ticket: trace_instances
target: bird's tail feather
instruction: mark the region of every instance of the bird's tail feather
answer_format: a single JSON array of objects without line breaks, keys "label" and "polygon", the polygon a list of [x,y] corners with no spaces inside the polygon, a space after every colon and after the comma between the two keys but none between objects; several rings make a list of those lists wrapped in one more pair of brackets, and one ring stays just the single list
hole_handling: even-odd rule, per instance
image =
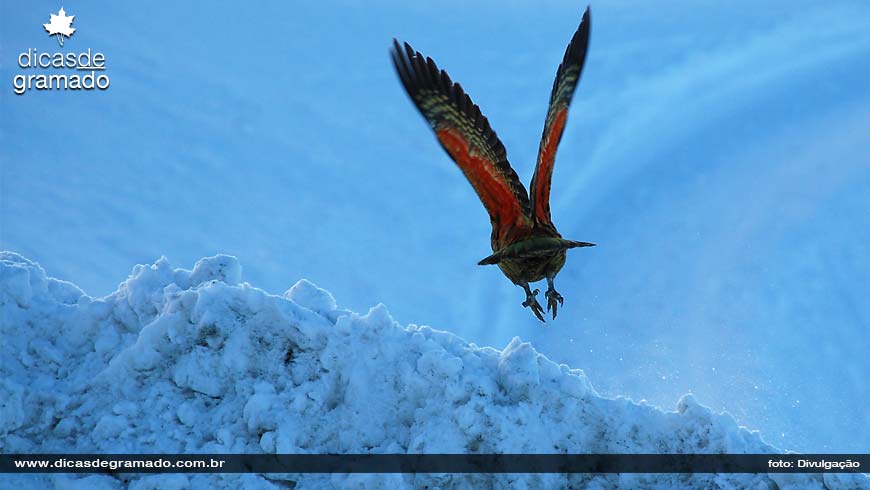
[{"label": "bird's tail feather", "polygon": [[595,246],[597,245],[594,243],[578,241],[566,240],[569,244],[566,248],[586,247],[590,247]]},{"label": "bird's tail feather", "polygon": [[539,255],[545,253],[579,247],[586,247],[595,246],[594,243],[575,241],[554,237],[537,237],[518,242],[510,245],[481,260],[477,265],[490,265],[499,263],[502,259]]}]

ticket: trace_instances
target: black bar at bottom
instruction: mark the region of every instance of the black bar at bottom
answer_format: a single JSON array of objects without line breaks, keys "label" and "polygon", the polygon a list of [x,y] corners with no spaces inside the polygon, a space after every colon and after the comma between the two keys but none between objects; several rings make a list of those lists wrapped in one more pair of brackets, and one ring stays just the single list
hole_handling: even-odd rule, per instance
[{"label": "black bar at bottom", "polygon": [[184,454],[0,454],[0,473],[822,473],[860,473],[870,468],[870,455],[866,454],[358,454]]}]

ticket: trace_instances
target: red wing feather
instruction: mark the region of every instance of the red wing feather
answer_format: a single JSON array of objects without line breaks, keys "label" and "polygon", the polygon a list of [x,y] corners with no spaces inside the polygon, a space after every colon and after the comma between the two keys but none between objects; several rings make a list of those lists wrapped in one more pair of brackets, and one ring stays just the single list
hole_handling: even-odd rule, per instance
[{"label": "red wing feather", "polygon": [[531,208],[536,222],[552,228],[549,201],[552,175],[556,152],[565,127],[568,109],[581,74],[587,52],[590,28],[590,12],[588,6],[579,26],[567,48],[562,62],[558,68],[551,95],[534,175],[531,184]]},{"label": "red wing feather", "polygon": [[445,71],[439,69],[431,58],[425,58],[405,43],[403,49],[394,39],[393,61],[403,85],[414,103],[431,126],[439,142],[459,167],[473,187],[489,214],[493,228],[493,247],[500,246],[514,238],[525,234],[532,228],[531,209],[527,192],[507,160],[505,148],[480,111],[458,83],[453,83]]}]

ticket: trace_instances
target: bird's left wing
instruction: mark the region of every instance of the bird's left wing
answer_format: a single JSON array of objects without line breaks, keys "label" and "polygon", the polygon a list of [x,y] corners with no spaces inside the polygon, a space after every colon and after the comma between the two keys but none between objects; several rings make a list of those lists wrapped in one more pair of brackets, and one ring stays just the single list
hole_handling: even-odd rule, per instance
[{"label": "bird's left wing", "polygon": [[563,133],[567,117],[567,112],[582,71],[588,47],[590,28],[590,11],[587,6],[580,24],[567,48],[562,62],[558,68],[551,95],[534,175],[531,184],[531,206],[536,222],[546,226],[552,226],[549,202],[552,175],[556,151]]},{"label": "bird's left wing", "polygon": [[506,150],[487,120],[458,83],[453,83],[447,73],[437,67],[434,61],[413,50],[406,42],[403,47],[394,39],[392,58],[402,83],[415,105],[429,123],[442,146],[459,167],[473,187],[489,214],[493,227],[493,238],[502,243],[519,233],[529,230],[532,226],[530,206],[527,191],[506,158]]}]

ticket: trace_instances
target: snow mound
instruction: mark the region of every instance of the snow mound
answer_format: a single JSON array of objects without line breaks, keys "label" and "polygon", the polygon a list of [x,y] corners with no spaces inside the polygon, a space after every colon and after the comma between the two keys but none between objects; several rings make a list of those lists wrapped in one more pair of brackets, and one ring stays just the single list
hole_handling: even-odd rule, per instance
[{"label": "snow mound", "polygon": [[[582,371],[554,363],[516,337],[502,350],[470,344],[455,335],[423,326],[399,326],[381,304],[363,315],[339,309],[332,294],[303,279],[279,297],[241,282],[241,267],[234,257],[221,255],[200,260],[192,270],[173,269],[164,257],[151,266],[138,265],[112,295],[92,299],[72,284],[48,277],[39,265],[12,252],[0,252],[0,452],[292,453],[780,453],[725,414],[715,414],[686,394],[671,413],[624,399],[600,398]],[[294,488],[632,488],[848,488],[851,481],[832,475],[321,475],[233,475],[169,474],[165,475],[5,475],[1,479],[20,488]]]}]

